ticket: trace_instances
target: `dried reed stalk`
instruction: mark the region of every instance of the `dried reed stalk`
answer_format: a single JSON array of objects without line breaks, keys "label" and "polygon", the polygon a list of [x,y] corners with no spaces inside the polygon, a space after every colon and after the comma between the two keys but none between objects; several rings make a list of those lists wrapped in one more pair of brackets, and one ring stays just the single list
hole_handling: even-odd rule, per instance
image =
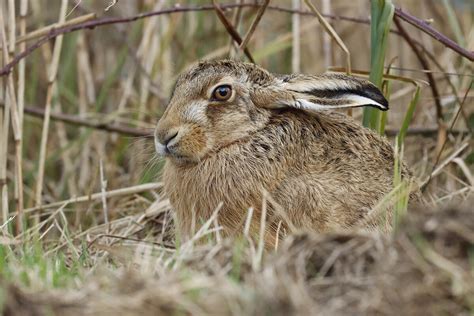
[{"label": "dried reed stalk", "polygon": [[[72,19],[64,22],[64,23],[59,22],[41,28],[27,34],[23,33],[17,38],[16,43],[22,43],[30,40],[39,38],[45,36],[49,33],[54,29],[55,29],[76,25],[95,19],[98,16],[94,13],[89,13],[91,14],[86,14]],[[20,17],[22,16],[20,13]],[[21,19],[20,22],[21,24]]]},{"label": "dried reed stalk", "polygon": [[[212,2],[216,13],[219,19],[222,23],[226,29],[229,34],[234,40],[238,45],[241,45],[243,41],[240,35],[232,24],[227,18],[221,7],[218,3],[217,0],[213,0]],[[252,63],[256,63],[253,57],[250,53],[247,47],[243,48],[244,53],[247,57]]]},{"label": "dried reed stalk", "polygon": [[[323,36],[323,49],[325,65],[326,69],[328,69],[332,64],[332,46],[331,39],[328,33],[324,31]],[[322,14],[326,15],[331,14],[331,1],[329,0],[322,0]]]},{"label": "dried reed stalk", "polygon": [[103,210],[104,222],[107,227],[106,229],[106,233],[109,234],[110,232],[110,228],[108,212],[107,199],[106,195],[107,193],[107,181],[105,177],[104,169],[103,164],[103,160],[101,159],[99,164],[100,168],[100,179],[101,195]]},{"label": "dried reed stalk", "polygon": [[[4,106],[0,114],[0,181],[1,191],[0,193],[2,217],[2,223],[6,223],[8,219],[9,213],[8,193],[7,176],[8,139],[9,131],[10,103],[8,99],[8,93],[7,88],[5,85],[5,80],[2,80],[2,86],[0,87],[2,94]],[[3,43],[7,42],[6,38],[5,25],[3,18],[4,7],[5,3],[3,1],[0,5],[0,35]],[[5,66],[8,62],[8,53],[5,45],[3,45],[3,51],[2,53]]]},{"label": "dried reed stalk", "polygon": [[351,56],[350,52],[342,40],[334,29],[326,20],[323,16],[316,8],[312,3],[310,0],[304,0],[306,4],[309,8],[314,14],[325,30],[336,42],[338,45],[344,52],[346,56],[346,72],[347,74],[351,74],[352,70],[351,63]]},{"label": "dried reed stalk", "polygon": [[[242,7],[239,7],[235,10],[234,10],[232,18],[232,22],[235,28],[238,29],[242,19]],[[229,38],[229,42],[228,53],[229,58],[234,59],[237,53],[236,49],[236,46],[233,38]],[[235,3],[238,4],[242,4],[242,0],[236,0]]]},{"label": "dried reed stalk", "polygon": [[156,183],[149,183],[108,191],[104,193],[102,192],[77,197],[73,197],[67,200],[52,203],[25,209],[25,214],[37,212],[43,210],[43,209],[58,208],[66,204],[90,202],[103,199],[104,194],[106,198],[118,197],[126,195],[131,195],[149,191],[161,189],[163,187],[162,183],[158,182]]},{"label": "dried reed stalk", "polygon": [[[23,129],[23,118],[25,90],[25,60],[21,60],[19,64],[18,73],[18,79],[17,96],[19,113],[20,119],[21,129]],[[28,12],[28,0],[21,0],[20,7],[19,23],[20,27],[19,26],[20,32],[20,38],[26,34],[26,24],[27,20],[26,19]],[[19,51],[24,51],[26,48],[26,42],[22,42],[18,44]],[[19,42],[17,39],[17,43]]]},{"label": "dried reed stalk", "polygon": [[[89,54],[86,45],[84,34],[80,34],[78,39],[77,60],[77,69],[78,99],[79,115],[81,118],[85,118],[86,113],[95,101],[95,89],[93,85],[94,82],[91,68],[89,60]],[[89,159],[91,151],[91,148],[89,139],[85,139],[81,149],[80,157],[80,173],[78,183],[79,190],[84,190],[90,177],[91,172]],[[81,136],[85,136],[87,130],[81,127],[80,132]],[[80,222],[79,214],[75,221]]]},{"label": "dried reed stalk", "polygon": [[[324,17],[317,9],[310,0],[304,0],[306,4],[315,15],[318,20],[323,27],[326,32],[323,36],[324,44],[325,62],[327,68],[329,64],[331,59],[331,43],[329,39],[329,36],[333,38],[333,39],[338,45],[342,49],[346,56],[346,73],[350,75],[352,72],[351,60],[351,56],[350,52],[342,40],[334,29]],[[330,5],[326,0],[322,3],[325,4],[325,9],[330,10]],[[352,116],[353,112],[350,108],[347,115]],[[323,12],[326,14],[328,12]]]},{"label": "dried reed stalk", "polygon": [[[38,173],[35,198],[35,204],[38,208],[42,203],[42,194],[44,178],[47,145],[48,139],[48,134],[53,93],[55,88],[60,54],[61,53],[63,36],[58,36],[54,45],[53,55],[49,69],[48,78],[48,83],[44,118],[40,148]],[[59,19],[59,23],[65,23],[68,0],[62,0]]]},{"label": "dried reed stalk", "polygon": [[271,0],[265,0],[263,4],[259,9],[256,16],[253,21],[242,42],[239,47],[239,48],[242,52],[247,46],[261,19],[270,1]]},{"label": "dried reed stalk", "polygon": [[[2,173],[0,178],[5,180],[3,184],[2,193],[3,216],[5,221],[9,217],[8,202],[8,192],[6,170],[7,165],[8,147],[9,121],[11,116],[12,127],[15,144],[15,177],[16,181],[15,192],[17,212],[17,216],[16,227],[18,232],[21,232],[22,228],[23,195],[22,176],[22,170],[21,143],[22,133],[20,125],[20,120],[16,98],[13,75],[11,72],[7,78],[5,93],[5,107],[6,109],[4,117],[4,138],[2,142],[3,150],[5,154],[5,161],[2,161]],[[11,0],[8,3],[9,31],[10,41],[13,45],[8,45],[5,29],[5,21],[2,13],[0,11],[0,23],[3,53],[5,62],[8,63],[15,51],[15,38],[16,34],[15,11],[15,2]]]},{"label": "dried reed stalk", "polygon": [[[294,13],[292,16],[292,73],[300,73],[301,61],[301,45],[300,41],[301,21],[299,14]],[[292,10],[300,10],[301,6],[301,0],[292,0]]]}]

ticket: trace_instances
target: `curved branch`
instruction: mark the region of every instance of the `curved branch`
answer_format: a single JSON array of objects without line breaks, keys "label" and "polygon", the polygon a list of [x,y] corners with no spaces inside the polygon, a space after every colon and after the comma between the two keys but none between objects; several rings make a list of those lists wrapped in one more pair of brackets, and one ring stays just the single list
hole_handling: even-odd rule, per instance
[{"label": "curved branch", "polygon": [[462,47],[452,40],[440,32],[435,29],[430,25],[426,22],[404,11],[400,8],[395,8],[395,15],[406,22],[414,26],[430,36],[447,47],[458,53],[460,55],[470,60],[470,61],[474,61],[474,52],[466,49]]},{"label": "curved branch", "polygon": [[[121,23],[128,23],[153,16],[185,12],[208,11],[215,10],[214,5],[202,5],[204,6],[182,7],[175,7],[157,11],[148,12],[129,17],[121,18],[101,18],[70,26],[66,26],[53,29],[45,36],[14,57],[11,62],[4,66],[0,71],[0,76],[4,76],[10,73],[15,66],[24,58],[48,41],[62,34],[69,33],[83,29],[94,29],[95,27]],[[399,8],[395,8],[395,13],[398,17],[420,29],[462,56],[474,62],[474,53],[465,49],[444,35],[433,28],[425,22],[413,16]],[[311,12],[268,5],[267,9],[270,10],[295,14],[308,15],[315,15]],[[326,18],[337,20],[343,20],[358,23],[369,24],[371,20],[358,18],[323,14]],[[261,7],[257,4],[246,3],[244,4],[232,4],[220,5],[221,10],[226,10],[241,7]]]}]

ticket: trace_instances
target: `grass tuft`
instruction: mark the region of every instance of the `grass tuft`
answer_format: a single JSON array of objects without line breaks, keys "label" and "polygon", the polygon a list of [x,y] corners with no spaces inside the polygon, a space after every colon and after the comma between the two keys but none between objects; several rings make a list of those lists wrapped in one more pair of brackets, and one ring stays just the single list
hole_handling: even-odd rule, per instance
[{"label": "grass tuft", "polygon": [[[371,3],[371,47],[370,51],[371,55],[371,64],[369,80],[382,90],[382,88],[385,60],[388,43],[388,36],[394,14],[394,6],[390,0],[373,0]],[[380,110],[371,108],[365,108],[363,115],[363,125],[373,129],[380,133],[382,132],[382,115]]]}]

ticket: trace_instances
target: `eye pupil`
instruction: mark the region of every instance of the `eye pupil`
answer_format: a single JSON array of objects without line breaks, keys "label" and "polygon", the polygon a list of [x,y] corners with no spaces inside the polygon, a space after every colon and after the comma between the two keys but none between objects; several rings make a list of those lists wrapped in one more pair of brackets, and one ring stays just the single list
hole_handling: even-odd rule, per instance
[{"label": "eye pupil", "polygon": [[231,95],[231,87],[228,85],[223,85],[218,87],[214,90],[213,97],[216,99],[220,101],[224,101],[229,99]]},{"label": "eye pupil", "polygon": [[220,96],[226,96],[228,92],[228,89],[226,88],[219,88],[218,92]]}]

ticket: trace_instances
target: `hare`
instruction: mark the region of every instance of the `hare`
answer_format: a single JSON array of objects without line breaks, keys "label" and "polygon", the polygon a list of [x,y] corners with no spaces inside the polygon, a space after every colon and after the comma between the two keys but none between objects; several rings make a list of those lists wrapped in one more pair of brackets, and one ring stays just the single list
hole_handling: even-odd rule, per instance
[{"label": "hare", "polygon": [[[163,174],[164,190],[176,212],[179,230],[183,237],[191,237],[195,225],[209,219],[215,210],[219,208],[218,222],[226,236],[243,232],[249,208],[253,209],[250,232],[256,235],[264,206],[267,221],[265,241],[270,244],[283,228],[293,227],[322,232],[351,227],[363,221],[370,210],[392,189],[394,161],[394,150],[387,139],[360,125],[347,116],[330,110],[366,106],[371,106],[384,111],[388,109],[387,101],[378,89],[368,81],[340,74],[308,75],[275,75],[256,65],[230,60],[201,62],[179,76],[167,108],[157,125],[155,132],[155,150],[166,158]],[[412,176],[404,165],[401,176],[407,178]],[[265,194],[271,202],[262,207]]]}]

